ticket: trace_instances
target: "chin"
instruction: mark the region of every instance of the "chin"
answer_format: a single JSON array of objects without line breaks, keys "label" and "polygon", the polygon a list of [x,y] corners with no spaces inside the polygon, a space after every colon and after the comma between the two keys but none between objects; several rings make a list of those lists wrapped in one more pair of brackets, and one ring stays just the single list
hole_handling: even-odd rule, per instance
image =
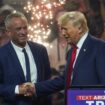
[{"label": "chin", "polygon": [[67,41],[68,44],[71,44],[71,41]]},{"label": "chin", "polygon": [[26,45],[26,41],[24,42],[20,42],[19,45],[23,47]]}]

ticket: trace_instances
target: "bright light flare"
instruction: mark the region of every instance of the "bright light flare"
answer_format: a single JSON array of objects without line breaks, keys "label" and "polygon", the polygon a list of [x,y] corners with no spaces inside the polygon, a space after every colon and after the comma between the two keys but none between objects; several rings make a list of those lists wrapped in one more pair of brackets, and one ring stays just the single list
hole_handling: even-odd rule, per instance
[{"label": "bright light flare", "polygon": [[46,46],[47,47],[49,46],[50,48],[54,47],[52,46],[48,43],[47,44],[46,40],[51,33],[50,25],[54,24],[53,23],[53,21],[52,21],[54,17],[56,10],[64,4],[66,0],[56,0],[58,1],[54,0],[56,1],[52,0],[41,0],[36,4],[35,4],[31,2],[27,2],[27,6],[24,7],[24,9],[27,13],[31,13],[31,18],[29,18],[33,21],[32,22],[29,27],[28,30],[29,28],[29,36],[28,34],[29,40],[37,42]]}]

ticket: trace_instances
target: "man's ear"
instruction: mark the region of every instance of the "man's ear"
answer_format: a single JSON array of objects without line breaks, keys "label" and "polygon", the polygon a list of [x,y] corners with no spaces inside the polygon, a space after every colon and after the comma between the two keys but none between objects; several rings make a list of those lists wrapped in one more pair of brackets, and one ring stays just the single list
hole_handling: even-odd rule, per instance
[{"label": "man's ear", "polygon": [[82,33],[83,32],[83,28],[80,26],[78,27],[79,33]]},{"label": "man's ear", "polygon": [[7,29],[6,34],[10,37],[11,36],[11,32],[8,30]]}]

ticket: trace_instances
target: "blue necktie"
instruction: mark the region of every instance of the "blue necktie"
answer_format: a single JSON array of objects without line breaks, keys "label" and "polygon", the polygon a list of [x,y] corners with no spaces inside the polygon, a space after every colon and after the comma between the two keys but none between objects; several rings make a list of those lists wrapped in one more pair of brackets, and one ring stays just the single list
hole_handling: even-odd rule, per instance
[{"label": "blue necktie", "polygon": [[21,51],[23,51],[25,57],[26,67],[26,80],[27,82],[31,82],[30,72],[30,68],[29,59],[26,51],[25,48]]}]

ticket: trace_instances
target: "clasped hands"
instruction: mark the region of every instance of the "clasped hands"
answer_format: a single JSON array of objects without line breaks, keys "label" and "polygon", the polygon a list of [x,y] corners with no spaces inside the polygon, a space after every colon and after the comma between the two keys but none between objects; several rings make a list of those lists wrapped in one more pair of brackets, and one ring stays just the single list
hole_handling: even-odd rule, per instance
[{"label": "clasped hands", "polygon": [[32,82],[26,82],[28,83],[24,83],[20,85],[19,86],[19,94],[26,96],[33,96],[35,93],[35,88],[34,84],[30,83]]}]

